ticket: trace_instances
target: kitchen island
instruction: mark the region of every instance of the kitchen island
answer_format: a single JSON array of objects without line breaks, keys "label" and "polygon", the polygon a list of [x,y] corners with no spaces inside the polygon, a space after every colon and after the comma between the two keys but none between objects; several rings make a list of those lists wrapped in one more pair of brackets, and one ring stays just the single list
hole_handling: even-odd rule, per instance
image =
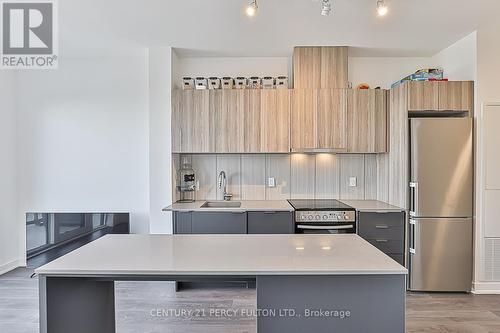
[{"label": "kitchen island", "polygon": [[82,247],[36,270],[39,276],[40,290],[40,333],[84,332],[103,333],[115,332],[114,281],[131,280],[164,280],[181,281],[254,279],[256,283],[257,303],[257,312],[266,315],[257,316],[257,329],[258,333],[285,332],[385,332],[405,332],[405,281],[406,269],[355,234],[337,235],[108,235]]}]

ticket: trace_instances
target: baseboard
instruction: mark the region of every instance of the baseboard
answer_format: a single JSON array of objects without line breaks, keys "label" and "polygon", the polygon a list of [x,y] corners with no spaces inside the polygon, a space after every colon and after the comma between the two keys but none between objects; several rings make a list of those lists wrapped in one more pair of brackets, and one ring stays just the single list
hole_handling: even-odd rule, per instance
[{"label": "baseboard", "polygon": [[22,267],[26,265],[25,264],[24,261],[20,260],[16,260],[12,261],[2,265],[0,265],[0,275],[2,275],[18,267]]},{"label": "baseboard", "polygon": [[472,293],[477,294],[500,294],[500,282],[476,282],[474,283],[473,284],[473,288]]}]

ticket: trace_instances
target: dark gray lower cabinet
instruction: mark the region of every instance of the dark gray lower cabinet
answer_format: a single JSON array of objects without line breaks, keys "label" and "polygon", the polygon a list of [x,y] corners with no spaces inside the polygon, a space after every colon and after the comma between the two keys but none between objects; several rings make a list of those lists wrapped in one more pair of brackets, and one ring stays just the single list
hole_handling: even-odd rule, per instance
[{"label": "dark gray lower cabinet", "polygon": [[247,234],[247,219],[246,212],[192,212],[192,234]]},{"label": "dark gray lower cabinet", "polygon": [[405,212],[358,212],[358,234],[380,250],[401,264],[404,265],[405,216]]},{"label": "dark gray lower cabinet", "polygon": [[294,233],[294,229],[293,212],[248,212],[248,234],[290,234]]},{"label": "dark gray lower cabinet", "polygon": [[259,212],[200,212],[190,211],[192,212],[175,212],[173,230],[174,234],[266,234],[294,234],[293,212],[269,212],[265,211]]},{"label": "dark gray lower cabinet", "polygon": [[191,234],[192,232],[192,212],[175,212],[174,214],[174,218],[173,233],[176,234]]}]

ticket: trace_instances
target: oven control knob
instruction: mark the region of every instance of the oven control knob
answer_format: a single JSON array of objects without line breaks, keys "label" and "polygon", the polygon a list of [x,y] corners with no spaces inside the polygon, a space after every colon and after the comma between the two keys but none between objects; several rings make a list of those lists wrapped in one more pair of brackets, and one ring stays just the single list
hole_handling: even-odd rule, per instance
[{"label": "oven control knob", "polygon": [[309,220],[312,220],[313,218],[312,214],[311,216],[310,214],[308,217]]},{"label": "oven control knob", "polygon": [[318,221],[321,217],[320,216],[320,215],[317,215],[315,216]]},{"label": "oven control knob", "polygon": [[328,218],[328,216],[327,215],[323,215],[323,220],[327,220]]},{"label": "oven control knob", "polygon": [[339,219],[339,220],[343,218],[339,215],[337,215],[337,219]]},{"label": "oven control knob", "polygon": [[344,218],[347,220],[351,218],[347,215],[344,215]]}]

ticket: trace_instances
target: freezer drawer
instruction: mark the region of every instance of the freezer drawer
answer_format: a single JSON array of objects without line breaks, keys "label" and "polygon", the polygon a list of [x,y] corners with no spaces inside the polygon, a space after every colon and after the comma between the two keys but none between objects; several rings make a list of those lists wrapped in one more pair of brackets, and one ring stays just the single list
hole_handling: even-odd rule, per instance
[{"label": "freezer drawer", "polygon": [[468,118],[421,118],[410,120],[410,215],[417,217],[472,217],[473,201],[473,160],[472,137],[472,120]]},{"label": "freezer drawer", "polygon": [[409,285],[409,290],[420,291],[471,291],[472,276],[472,245],[473,237],[472,218],[438,218],[423,218],[419,219],[410,219],[409,234],[409,266],[410,270]]}]

